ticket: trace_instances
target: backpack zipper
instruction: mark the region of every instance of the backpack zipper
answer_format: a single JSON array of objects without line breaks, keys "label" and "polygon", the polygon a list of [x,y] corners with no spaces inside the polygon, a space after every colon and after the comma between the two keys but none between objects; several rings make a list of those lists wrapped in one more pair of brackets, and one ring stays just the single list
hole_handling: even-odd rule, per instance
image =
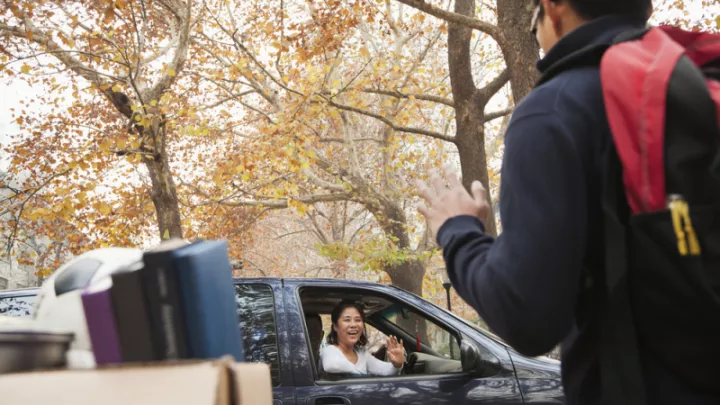
[{"label": "backpack zipper", "polygon": [[673,226],[678,242],[678,248],[680,255],[685,256],[689,254],[695,256],[700,255],[701,251],[699,242],[693,228],[689,213],[689,206],[682,196],[678,194],[672,194],[668,196],[668,209],[670,209]]}]

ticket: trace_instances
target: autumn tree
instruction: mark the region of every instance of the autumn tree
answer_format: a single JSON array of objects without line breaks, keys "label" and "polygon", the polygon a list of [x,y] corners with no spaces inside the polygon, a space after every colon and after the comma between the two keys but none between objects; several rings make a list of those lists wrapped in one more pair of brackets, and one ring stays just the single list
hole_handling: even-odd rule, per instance
[{"label": "autumn tree", "polygon": [[[11,157],[9,177],[23,180],[1,210],[14,213],[14,230],[37,228],[33,232],[55,236],[53,221],[58,218],[70,223],[87,235],[92,242],[84,247],[143,245],[158,237],[225,237],[237,239],[253,216],[247,209],[211,207],[194,204],[179,195],[175,179],[178,174],[193,173],[197,154],[209,146],[201,133],[194,132],[202,119],[198,114],[204,107],[201,91],[183,73],[191,64],[193,38],[203,30],[205,9],[202,2],[170,0],[164,1],[3,1],[0,6],[0,75],[7,80],[25,80],[30,86],[48,89],[42,96],[11,107],[21,131],[6,150]],[[15,231],[9,239],[8,251],[19,234]]]},{"label": "autumn tree", "polygon": [[[438,4],[433,4],[424,0],[396,0],[441,20],[443,24],[449,24],[447,39],[447,54],[452,95],[451,105],[455,108],[455,135],[451,140],[456,146],[459,153],[463,184],[469,189],[473,180],[480,180],[488,191],[488,198],[492,201],[486,149],[486,122],[498,117],[485,111],[491,98],[510,80],[513,100],[516,104],[531,90],[537,78],[534,64],[539,54],[537,43],[530,32],[530,23],[533,4],[530,0],[497,0],[495,4],[481,3],[480,8],[482,19],[476,18],[477,5],[475,0],[454,0],[452,12]],[[503,56],[505,68],[491,81],[483,86],[478,86],[479,80],[473,73],[473,52],[470,47],[476,29],[483,39],[491,39],[496,42]],[[491,220],[486,223],[487,232],[493,235],[497,234],[495,221]],[[492,208],[489,217],[495,218]]]},{"label": "autumn tree", "polygon": [[[496,80],[509,79],[511,83],[513,102],[518,103],[534,86],[538,77],[535,67],[539,54],[538,44],[532,34],[530,25],[534,3],[529,0],[497,0],[493,2],[482,1],[478,4],[475,0],[456,0],[449,2],[453,7],[452,12],[444,7],[445,2],[420,0],[396,0],[437,18],[443,23],[449,23],[448,46],[448,58],[453,95],[453,103],[456,109],[456,129],[455,142],[459,152],[464,185],[468,187],[474,179],[482,181],[486,189],[490,190],[487,167],[488,160],[483,123],[489,121],[483,113],[488,101],[487,88],[476,88],[477,81],[470,72],[469,68],[472,64],[472,54],[470,46],[473,31],[479,32],[482,36],[495,42],[503,56],[505,69]],[[717,1],[707,0],[689,2],[685,0],[656,0],[652,2],[655,9],[652,22],[674,25],[692,29],[716,30],[720,25],[720,5]],[[490,233],[494,233],[494,222],[487,223]]]},{"label": "autumn tree", "polygon": [[[352,203],[352,210],[361,208],[371,215],[375,224],[363,234],[363,242],[352,246],[345,241],[332,240],[322,244],[324,252],[335,258],[353,258],[369,269],[385,271],[394,284],[421,294],[426,261],[435,246],[413,206],[414,181],[444,160],[442,143],[454,140],[450,134],[454,113],[444,54],[444,30],[433,30],[421,13],[386,2],[324,0],[319,2],[291,1],[275,3],[275,8],[259,3],[240,3],[222,8],[208,1],[207,10],[215,24],[213,31],[203,32],[196,46],[214,59],[185,73],[199,79],[198,85],[213,99],[207,101],[212,110],[202,112],[210,119],[203,130],[210,133],[225,159],[205,176],[208,181],[182,184],[196,193],[198,203],[205,200],[228,206],[251,206],[266,209],[294,208],[300,215],[319,215],[317,204]],[[479,65],[474,68],[477,74],[492,75],[492,67]],[[241,120],[229,111],[242,111]],[[492,113],[499,118],[508,111]]]}]

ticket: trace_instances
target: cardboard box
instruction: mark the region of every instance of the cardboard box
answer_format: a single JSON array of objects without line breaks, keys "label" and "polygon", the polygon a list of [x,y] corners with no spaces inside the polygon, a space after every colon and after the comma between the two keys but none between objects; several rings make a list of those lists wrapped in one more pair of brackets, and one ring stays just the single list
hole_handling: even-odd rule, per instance
[{"label": "cardboard box", "polygon": [[29,372],[0,375],[0,404],[7,405],[51,404],[56,405],[146,405],[273,405],[270,369],[265,363],[236,363],[227,357],[213,361],[166,362],[147,364],[128,364],[89,370],[66,370]]}]

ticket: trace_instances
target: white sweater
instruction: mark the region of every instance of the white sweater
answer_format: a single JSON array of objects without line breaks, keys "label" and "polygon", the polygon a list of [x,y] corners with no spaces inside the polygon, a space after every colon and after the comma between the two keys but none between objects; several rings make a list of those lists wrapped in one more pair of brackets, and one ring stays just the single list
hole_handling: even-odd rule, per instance
[{"label": "white sweater", "polygon": [[401,368],[395,368],[392,363],[383,361],[376,358],[365,349],[356,350],[358,358],[356,365],[349,361],[339,348],[333,345],[328,345],[320,352],[320,361],[323,370],[328,373],[347,373],[355,375],[369,375],[390,376],[399,374]]}]

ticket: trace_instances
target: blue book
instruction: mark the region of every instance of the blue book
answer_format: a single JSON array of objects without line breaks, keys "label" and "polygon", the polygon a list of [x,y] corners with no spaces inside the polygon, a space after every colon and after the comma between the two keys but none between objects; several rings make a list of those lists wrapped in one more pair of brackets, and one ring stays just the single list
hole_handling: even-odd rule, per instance
[{"label": "blue book", "polygon": [[184,313],[188,352],[189,358],[216,358],[231,354],[238,362],[244,361],[244,352],[236,306],[235,291],[227,249],[227,241],[198,241],[174,251],[173,267],[176,273]]}]

